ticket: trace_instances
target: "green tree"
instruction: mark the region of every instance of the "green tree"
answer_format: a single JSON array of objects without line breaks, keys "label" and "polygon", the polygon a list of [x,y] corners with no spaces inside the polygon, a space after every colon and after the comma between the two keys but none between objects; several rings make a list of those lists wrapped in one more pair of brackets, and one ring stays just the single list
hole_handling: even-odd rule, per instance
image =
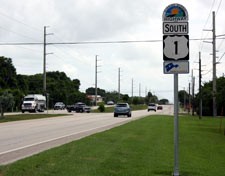
[{"label": "green tree", "polygon": [[[76,102],[76,100],[85,101],[86,101],[86,99],[81,92],[79,92],[80,81],[77,79],[72,80],[68,77],[66,75],[64,72],[54,71],[52,72],[47,72],[46,75],[46,89],[49,96],[49,107],[53,107],[56,102],[63,102],[67,104],[71,104]],[[43,94],[43,74],[37,74],[33,75],[29,75],[31,76],[23,75],[18,75],[19,85],[18,87],[22,90],[24,95],[29,94]],[[81,100],[80,96],[84,98]],[[76,95],[76,98],[73,96]],[[73,97],[73,99],[70,98]]]},{"label": "green tree", "polygon": [[158,97],[155,95],[154,95],[150,98],[150,102],[157,103],[158,103]]},{"label": "green tree", "polygon": [[[17,110],[20,106],[22,97],[28,94],[43,94],[43,74],[38,73],[38,74],[27,76],[29,75],[20,75],[22,74],[17,75],[16,70],[12,63],[12,59],[3,57],[0,57],[0,88],[1,92],[8,90],[14,97],[15,101],[15,107]],[[85,94],[79,91],[80,84],[80,80],[76,79],[71,80],[64,72],[55,71],[51,72],[47,72],[46,75],[47,80],[46,81],[46,87],[49,98],[50,107],[53,107],[54,103],[58,101],[66,102],[66,104],[75,103],[76,101],[80,101],[88,103],[88,101]],[[99,89],[100,95],[104,96],[105,91]]]},{"label": "green tree", "polygon": [[[95,88],[91,87],[87,89],[86,90],[86,94],[89,95],[95,95]],[[103,89],[97,88],[97,94],[101,96],[101,97],[105,97],[106,91]]]},{"label": "green tree", "polygon": [[122,96],[122,100],[125,102],[128,102],[129,100],[129,96],[130,95],[126,94]]},{"label": "green tree", "polygon": [[131,99],[131,103],[135,105],[142,104],[146,103],[145,102],[145,98],[141,97],[132,97],[134,98],[129,98]]},{"label": "green tree", "polygon": [[134,97],[133,96],[132,101],[133,99],[132,104],[136,105],[139,104],[139,97]]},{"label": "green tree", "polygon": [[13,95],[9,93],[6,91],[0,96],[0,107],[1,115],[0,117],[3,118],[4,116],[4,112],[9,108],[13,107],[14,103],[14,99]]},{"label": "green tree", "polygon": [[27,94],[42,94],[43,92],[43,74],[37,74],[33,75],[30,75],[28,78],[28,90]]},{"label": "green tree", "polygon": [[105,95],[105,102],[109,101],[113,101],[114,103],[118,102],[118,92],[117,91],[114,91],[110,92],[106,92]]},{"label": "green tree", "polygon": [[17,79],[18,90],[19,88],[24,94],[25,96],[28,92],[29,88],[29,81],[28,83],[29,79],[28,81],[29,76],[18,74],[16,79]]},{"label": "green tree", "polygon": [[15,88],[17,87],[16,74],[16,70],[12,63],[12,62],[11,58],[0,57],[0,69],[1,67],[0,72],[0,88],[4,89],[11,88]]},{"label": "green tree", "polygon": [[186,105],[187,105],[189,101],[189,97],[188,93],[184,90],[180,90],[178,93],[178,99],[180,103],[182,106],[183,108],[185,104]]},{"label": "green tree", "polygon": [[[212,87],[212,81],[211,81],[204,83],[204,85],[202,87],[202,112],[203,116],[212,116],[213,114],[213,104]],[[217,110],[217,114],[220,115],[224,116],[225,114],[224,109],[225,111],[225,77],[219,77],[221,78],[217,78],[216,83],[217,81],[217,92],[216,96]],[[199,104],[199,93],[197,93],[195,98],[194,103],[196,107],[196,111],[198,114]]]},{"label": "green tree", "polygon": [[167,99],[160,99],[159,102],[159,104],[168,104],[169,102],[169,100]]},{"label": "green tree", "polygon": [[225,115],[225,111],[224,113],[225,109],[225,77],[221,77],[217,79],[217,93],[216,97],[217,101],[217,114],[223,116]]},{"label": "green tree", "polygon": [[152,94],[151,92],[148,92],[147,96],[145,98],[145,102],[146,104],[151,103],[158,103],[158,97],[157,96]]}]

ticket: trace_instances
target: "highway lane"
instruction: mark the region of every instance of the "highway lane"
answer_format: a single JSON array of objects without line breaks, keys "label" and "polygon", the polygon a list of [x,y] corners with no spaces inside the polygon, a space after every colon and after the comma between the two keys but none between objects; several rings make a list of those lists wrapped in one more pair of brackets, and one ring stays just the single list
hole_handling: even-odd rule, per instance
[{"label": "highway lane", "polygon": [[[3,123],[0,124],[0,164],[5,164],[10,163],[17,160],[40,152],[69,142],[99,132],[109,129],[139,118],[152,114],[171,114],[171,106],[165,106],[163,111],[152,112],[147,112],[147,110],[137,111],[132,111],[132,117],[130,118],[123,116],[116,118],[113,117],[113,113],[71,113],[71,116],[67,116],[51,118],[31,120]],[[47,113],[68,113],[65,111],[50,111]]]}]

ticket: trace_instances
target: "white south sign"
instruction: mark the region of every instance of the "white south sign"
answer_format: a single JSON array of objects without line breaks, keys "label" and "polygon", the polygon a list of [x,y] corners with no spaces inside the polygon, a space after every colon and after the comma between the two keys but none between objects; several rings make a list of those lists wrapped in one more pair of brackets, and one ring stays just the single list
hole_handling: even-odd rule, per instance
[{"label": "white south sign", "polygon": [[187,35],[164,35],[163,38],[163,52],[164,60],[189,60],[189,36]]},{"label": "white south sign", "polygon": [[164,22],[163,25],[163,34],[180,34],[178,35],[188,34],[188,22],[179,22],[181,23],[173,22]]}]

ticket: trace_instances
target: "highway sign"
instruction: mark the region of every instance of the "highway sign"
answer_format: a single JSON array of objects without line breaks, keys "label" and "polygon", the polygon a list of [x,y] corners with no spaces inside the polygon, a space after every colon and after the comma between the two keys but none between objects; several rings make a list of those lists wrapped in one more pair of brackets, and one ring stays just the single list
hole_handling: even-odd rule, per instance
[{"label": "highway sign", "polygon": [[164,61],[169,60],[189,60],[189,36],[187,35],[164,35],[163,38],[163,59]]},{"label": "highway sign", "polygon": [[188,34],[188,22],[164,22],[163,25],[163,34],[177,34],[181,35],[182,34]]},{"label": "highway sign", "polygon": [[166,7],[163,13],[163,17],[162,17],[164,22],[188,22],[188,13],[185,7],[180,4],[170,4],[170,5]]},{"label": "highway sign", "polygon": [[168,74],[181,73],[189,73],[189,62],[185,61],[165,61],[164,64],[164,74]]}]

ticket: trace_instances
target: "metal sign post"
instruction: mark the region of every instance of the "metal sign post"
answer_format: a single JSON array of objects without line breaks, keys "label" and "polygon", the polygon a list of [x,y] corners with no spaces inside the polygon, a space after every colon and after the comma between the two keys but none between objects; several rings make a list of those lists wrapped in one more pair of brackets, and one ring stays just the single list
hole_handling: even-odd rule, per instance
[{"label": "metal sign post", "polygon": [[163,61],[164,59],[163,69],[165,74],[174,74],[174,169],[173,176],[179,176],[179,128],[178,107],[178,74],[181,73],[186,74],[184,73],[189,73],[189,47],[188,24],[188,13],[185,7],[179,4],[171,4],[164,9],[163,16]]},{"label": "metal sign post", "polygon": [[179,132],[179,126],[178,109],[178,73],[175,73],[174,76],[174,171],[173,175],[175,176],[179,176],[179,134],[178,136]]}]

